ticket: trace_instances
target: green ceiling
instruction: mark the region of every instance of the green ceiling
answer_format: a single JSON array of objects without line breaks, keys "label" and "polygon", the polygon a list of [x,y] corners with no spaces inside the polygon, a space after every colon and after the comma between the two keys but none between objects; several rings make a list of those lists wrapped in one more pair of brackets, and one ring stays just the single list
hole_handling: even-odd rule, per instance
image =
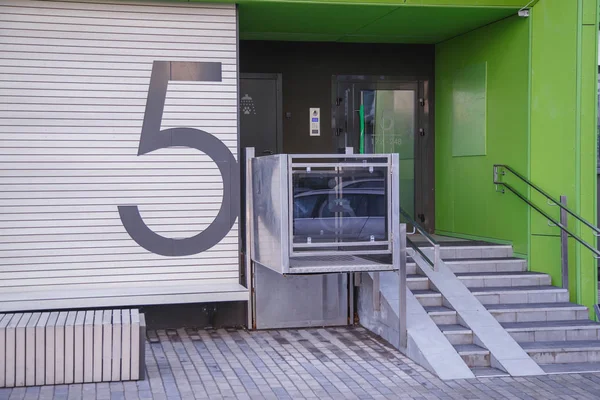
[{"label": "green ceiling", "polygon": [[373,5],[298,3],[278,3],[256,2],[252,4],[240,4],[239,11],[240,35],[241,39],[263,40],[292,40],[317,41],[413,43],[436,43],[516,13],[515,9],[491,7],[428,7]]},{"label": "green ceiling", "polygon": [[352,42],[427,43],[436,43],[515,14],[517,10],[528,4],[531,0],[325,0],[191,0],[233,3],[239,3],[240,38],[247,40],[321,41]]}]

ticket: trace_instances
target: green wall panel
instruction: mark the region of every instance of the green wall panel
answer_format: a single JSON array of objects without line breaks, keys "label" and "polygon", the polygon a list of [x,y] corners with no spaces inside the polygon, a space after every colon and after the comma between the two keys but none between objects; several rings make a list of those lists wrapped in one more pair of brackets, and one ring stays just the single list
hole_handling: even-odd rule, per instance
[{"label": "green wall panel", "polygon": [[[549,0],[541,0],[532,10],[532,27],[533,31],[532,56],[531,163],[531,180],[555,196],[566,195],[570,204],[575,205],[575,194],[576,136],[575,138],[577,75],[576,65],[577,51],[577,1]],[[532,234],[559,235],[559,229],[548,226],[547,220],[538,213],[532,213]],[[546,199],[536,193],[532,193],[532,200],[555,218],[559,216],[558,208],[546,205]]]},{"label": "green wall panel", "polygon": [[[440,44],[436,48],[436,231],[497,241],[509,241],[514,244],[516,253],[527,254],[528,243],[527,228],[528,209],[514,196],[497,193],[492,182],[493,163],[506,163],[527,175],[528,155],[529,20],[512,17]],[[486,120],[487,140],[487,152],[486,156],[453,157],[452,138],[454,133],[452,112],[453,76],[467,66],[487,63],[487,116]],[[516,181],[514,185],[524,190]]]},{"label": "green wall panel", "polygon": [[[560,0],[540,0],[532,10],[532,79],[531,148],[530,161],[531,179],[554,196],[567,195],[570,207],[592,223],[596,221],[596,145],[597,99],[597,0],[564,1]],[[597,264],[591,253],[571,239],[569,249],[569,286],[572,300],[590,307],[597,302]],[[532,211],[531,218],[532,236],[531,269],[551,272],[556,284],[560,284],[560,243],[558,238],[559,230],[548,226],[547,219]],[[569,217],[569,228],[591,244],[595,244],[595,239],[591,232],[573,219]],[[554,216],[558,217],[558,208],[545,205],[545,199],[536,195],[531,198]],[[554,236],[551,241],[546,235]],[[538,244],[545,241],[544,247]]]},{"label": "green wall panel", "polygon": [[594,25],[598,15],[598,12],[596,0],[583,0],[583,23],[590,25]]},{"label": "green wall panel", "polygon": [[452,155],[456,157],[461,156],[486,156],[486,98],[487,62],[475,64],[469,65],[461,69],[454,71],[452,83],[452,131]]},{"label": "green wall panel", "polygon": [[[529,259],[530,271],[547,273],[551,275],[553,285],[558,286],[562,285],[561,251],[560,248],[560,237],[552,236],[533,235],[531,239],[531,254]],[[578,303],[576,285],[577,287],[577,272],[575,268],[569,269],[569,278],[570,300]],[[570,266],[575,264],[577,259],[576,252],[577,245],[575,240],[571,238],[568,245],[569,261]]]},{"label": "green wall panel", "polygon": [[[531,253],[529,259],[529,266],[531,271],[547,273],[551,276],[553,285],[561,285],[561,267],[560,238],[555,236],[544,236],[536,235],[531,238]],[[575,279],[575,273],[570,277],[573,283]]]},{"label": "green wall panel", "polygon": [[[580,166],[580,195],[580,212],[590,221],[596,225],[597,217],[596,199],[597,173],[594,167],[596,163],[597,103],[589,101],[597,96],[597,53],[596,49],[598,33],[597,24],[587,25],[582,26],[581,65],[581,100]],[[586,305],[597,304],[597,263],[591,252],[580,247],[580,271],[578,275],[581,301]],[[582,238],[591,244],[595,244],[596,240],[591,230],[581,225]]]}]

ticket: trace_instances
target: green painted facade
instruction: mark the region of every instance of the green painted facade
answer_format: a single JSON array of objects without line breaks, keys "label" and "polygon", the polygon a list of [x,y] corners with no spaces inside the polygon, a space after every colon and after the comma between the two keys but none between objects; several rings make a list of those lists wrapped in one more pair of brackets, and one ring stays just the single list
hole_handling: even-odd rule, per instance
[{"label": "green painted facade", "polygon": [[[529,259],[531,270],[550,273],[554,284],[561,285],[560,244],[560,230],[548,224],[548,220],[510,193],[498,194],[492,184],[492,166],[496,163],[509,165],[557,198],[566,194],[570,207],[589,221],[596,221],[596,194],[597,49],[598,23],[597,3],[593,1],[540,0],[533,8],[529,19],[512,17],[438,44],[436,48],[436,224],[439,233],[513,243],[516,253]],[[458,157],[452,156],[452,107],[453,79],[461,68],[487,61],[488,71],[486,119],[488,153],[484,156]],[[597,268],[592,253],[571,239],[569,281],[572,300],[589,306],[597,303]],[[516,178],[507,175],[505,179],[552,216],[559,218],[558,208],[547,204],[546,199],[535,192],[530,193]],[[589,243],[594,245],[595,239],[591,231],[570,217],[569,226]]]},{"label": "green painted facade", "polygon": [[[528,252],[528,240],[527,235],[528,207],[513,195],[498,195],[492,182],[492,170],[495,163],[505,163],[520,171],[527,171],[528,166],[529,84],[530,57],[529,52],[530,20],[514,16],[437,45],[436,52],[436,112],[435,116],[436,154],[435,160],[436,198],[436,230],[440,233],[482,238],[513,243],[515,252],[525,256]],[[461,132],[454,130],[457,108],[452,100],[463,91],[477,91],[478,74],[467,75],[462,72],[482,64],[487,66],[486,97],[480,101],[486,102],[484,124],[486,139],[486,155],[456,156],[453,147],[469,145],[460,140]],[[479,126],[478,116],[469,116],[463,125]],[[519,189],[526,190],[522,185],[515,184]],[[468,87],[468,78],[474,86]]]},{"label": "green painted facade", "polygon": [[[240,39],[299,41],[420,43],[436,45],[435,78],[435,197],[437,233],[513,244],[517,255],[528,258],[531,270],[550,273],[556,286],[561,284],[559,229],[548,225],[548,221],[510,193],[499,194],[492,183],[492,166],[496,163],[507,164],[556,197],[567,195],[569,206],[591,222],[596,221],[596,188],[598,0],[330,0],[326,1],[280,0],[219,0],[239,5]],[[597,302],[597,263],[588,250],[573,242],[570,246],[570,287],[572,300],[590,307]],[[509,175],[506,180],[558,219],[558,207],[547,205],[544,198],[528,191],[527,187]],[[485,127],[484,137],[472,132],[478,143],[467,151],[457,151],[457,146],[472,146],[458,133],[456,126]],[[465,113],[460,101],[484,101],[483,113]],[[590,243],[596,243],[592,233],[570,218],[568,225]],[[530,18],[520,18],[515,15],[524,6],[531,6]],[[464,71],[484,65],[485,69],[483,80],[480,71],[468,75]]]},{"label": "green painted facade", "polygon": [[[540,1],[534,8],[532,22],[532,66],[530,176],[532,180],[556,196],[563,194],[568,196],[569,206],[589,221],[596,221],[596,179],[597,69],[598,4],[593,0],[568,1]],[[533,270],[549,272],[555,282],[560,282],[560,260],[551,256],[559,244],[558,230],[549,226],[542,216],[532,214],[530,235],[531,247],[530,259]],[[572,300],[589,306],[597,302],[597,272],[596,263],[590,252],[579,245],[572,243],[570,247],[570,285]],[[589,229],[582,229],[582,225],[570,218],[569,225],[589,243],[595,243],[595,238]],[[538,196],[532,196],[538,204],[541,200]],[[557,210],[551,210],[556,216]]]}]

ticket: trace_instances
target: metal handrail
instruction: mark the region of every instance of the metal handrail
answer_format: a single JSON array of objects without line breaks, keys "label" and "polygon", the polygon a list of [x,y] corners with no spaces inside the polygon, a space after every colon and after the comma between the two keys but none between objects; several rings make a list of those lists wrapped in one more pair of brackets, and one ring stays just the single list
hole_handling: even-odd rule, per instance
[{"label": "metal handrail", "polygon": [[400,213],[408,222],[412,224],[414,228],[420,232],[431,244],[435,246],[437,244],[438,244],[436,240],[420,225],[403,209],[400,206]]},{"label": "metal handrail", "polygon": [[[600,251],[595,247],[588,243],[579,236],[569,230],[567,226],[568,218],[567,214],[571,215],[591,229],[596,237],[600,236],[600,229],[587,221],[566,206],[567,202],[566,196],[561,196],[561,200],[558,201],[546,192],[513,169],[506,165],[496,164],[493,170],[493,181],[496,186],[502,185],[535,210],[548,219],[548,222],[561,229],[561,265],[562,287],[568,289],[569,285],[568,237],[570,236],[593,253],[595,259],[600,259]],[[500,175],[505,175],[505,170],[507,170],[536,191],[546,197],[546,202],[550,205],[560,207],[560,221],[553,218],[547,213],[519,192],[509,184],[499,179],[500,174],[498,169],[503,169]],[[549,200],[555,204],[548,203]]]},{"label": "metal handrail", "polygon": [[553,218],[539,207],[530,201],[524,196],[511,186],[509,184],[501,182],[495,182],[495,183],[503,186],[510,190],[514,194],[549,220],[558,227],[595,254],[598,260],[600,257],[600,252],[595,248],[586,242],[574,233],[561,223]]},{"label": "metal handrail", "polygon": [[434,259],[433,261],[427,256],[424,253],[414,242],[407,237],[407,243],[424,258],[425,261],[436,271],[438,270],[438,266],[441,259],[440,254],[440,246],[438,242],[419,224],[404,210],[400,206],[400,213],[408,222],[412,224],[414,229],[418,230],[427,240],[433,246],[434,250]]},{"label": "metal handrail", "polygon": [[435,265],[433,261],[427,256],[424,253],[416,244],[407,237],[407,244],[414,249],[413,250],[420,254],[424,260],[431,266],[431,268],[435,269]]},{"label": "metal handrail", "polygon": [[595,236],[600,236],[600,229],[592,224],[564,205],[542,189],[538,186],[533,183],[526,178],[510,167],[504,164],[494,164],[494,184],[506,186],[507,184],[498,180],[498,169],[501,168],[506,169],[522,181],[554,203],[557,206],[564,210],[578,220],[594,231]]}]

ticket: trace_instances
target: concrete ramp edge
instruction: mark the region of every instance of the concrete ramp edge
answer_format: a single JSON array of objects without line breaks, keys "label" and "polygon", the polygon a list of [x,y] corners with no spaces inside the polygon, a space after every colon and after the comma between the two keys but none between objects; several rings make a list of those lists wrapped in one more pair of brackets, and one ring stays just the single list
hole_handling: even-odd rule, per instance
[{"label": "concrete ramp edge", "polygon": [[[431,283],[441,294],[445,303],[456,311],[459,318],[472,332],[477,343],[490,351],[492,366],[502,370],[513,376],[522,376],[545,375],[544,371],[539,366],[521,347],[471,292],[456,276],[448,266],[441,261],[437,271],[427,268],[421,268],[422,272],[428,277]],[[418,258],[423,261],[420,255],[416,254],[413,258]]]},{"label": "concrete ramp edge", "polygon": [[380,282],[381,304],[379,310],[375,310],[373,303],[373,283],[372,274],[363,273],[358,300],[358,311],[361,325],[381,337],[414,361],[443,380],[462,379],[474,378],[475,376],[455,349],[411,292],[407,289],[407,317],[408,339],[407,348],[400,348],[399,343],[398,320],[399,277],[396,272],[382,272]]}]

